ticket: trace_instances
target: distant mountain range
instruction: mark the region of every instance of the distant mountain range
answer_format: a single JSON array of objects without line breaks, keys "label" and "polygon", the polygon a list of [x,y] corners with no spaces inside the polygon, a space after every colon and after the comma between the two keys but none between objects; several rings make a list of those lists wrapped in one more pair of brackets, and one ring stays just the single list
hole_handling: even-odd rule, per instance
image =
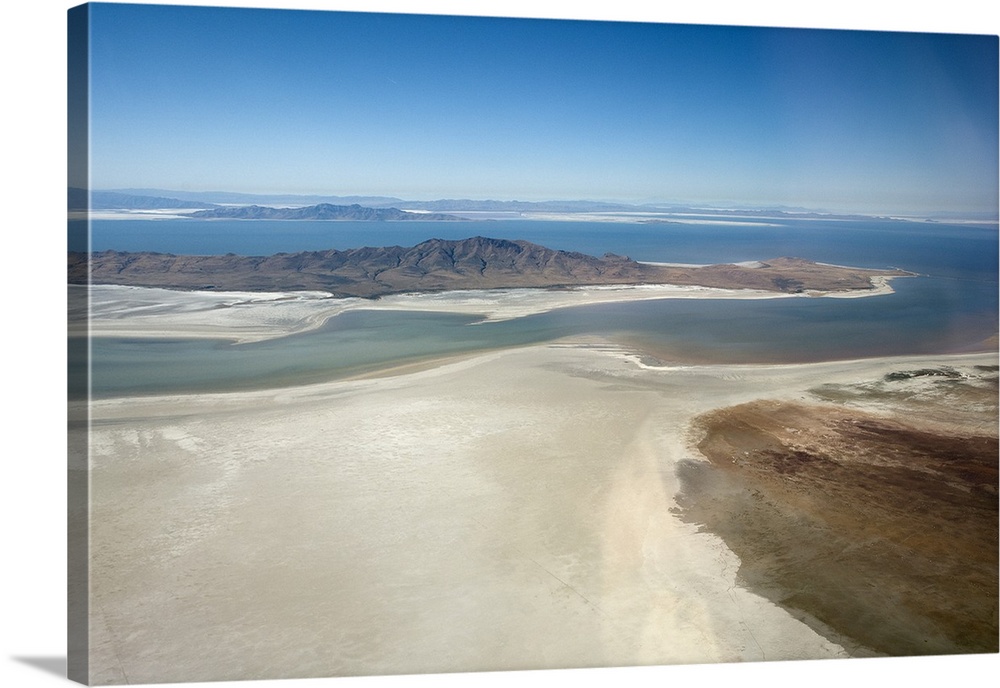
[{"label": "distant mountain range", "polygon": [[346,205],[357,204],[370,207],[383,207],[403,204],[402,199],[393,197],[355,195],[351,196],[278,194],[255,194],[220,191],[196,192],[147,188],[130,188],[128,189],[114,189],[109,192],[150,197],[164,197],[213,205],[291,205],[300,206],[327,203]]},{"label": "distant mountain range", "polygon": [[394,221],[458,221],[467,219],[454,215],[426,212],[419,213],[402,211],[396,208],[372,208],[354,204],[347,206],[323,203],[299,208],[277,208],[258,206],[219,207],[188,213],[189,217],[202,219],[287,220],[371,221],[375,222]]},{"label": "distant mountain range", "polygon": [[[226,206],[194,200],[160,196],[143,195],[112,191],[91,191],[89,199],[90,210],[177,210],[179,215],[201,219],[284,220],[370,221],[375,222],[394,221],[454,221],[468,219],[454,215],[431,212],[408,212],[392,207],[368,207],[355,203],[348,205],[337,205],[326,202],[304,207],[270,207],[257,205],[237,206]],[[88,209],[88,195],[85,189],[70,187],[68,191],[68,209],[82,211]],[[197,208],[204,209],[186,212]]]},{"label": "distant mountain range", "polygon": [[[345,205],[359,205],[372,208],[400,208],[429,211],[528,212],[591,212],[640,210],[648,207],[619,203],[592,201],[547,201],[539,202],[459,199],[445,199],[429,201],[406,200],[395,197],[373,196],[298,195],[280,194],[249,194],[229,192],[191,192],[143,188],[93,192],[97,194],[116,194],[119,198],[132,196],[142,199],[169,199],[176,202],[188,203],[187,207],[206,207],[220,205],[304,206],[322,204]],[[199,206],[191,204],[208,204]]]},{"label": "distant mountain range", "polygon": [[[410,201],[394,197],[366,196],[264,195],[223,192],[189,192],[153,189],[91,190],[91,210],[180,210],[205,209],[212,212],[184,213],[191,216],[206,219],[315,219],[377,221],[470,219],[432,215],[441,212],[554,213],[647,212],[696,213],[705,215],[786,214],[784,210],[767,211],[759,209],[746,210],[697,208],[680,205],[650,204],[642,205],[580,200],[542,202],[458,199],[445,199],[429,201]],[[87,193],[83,189],[69,188],[69,210],[87,210]],[[400,207],[421,212],[407,214]],[[386,213],[367,212],[377,210],[391,211]]]},{"label": "distant mountain range", "polygon": [[[535,213],[539,214],[554,213],[661,213],[666,216],[691,214],[703,216],[808,219],[901,219],[894,217],[832,212],[789,206],[740,206],[717,204],[709,206],[663,203],[628,204],[624,203],[581,200],[543,201],[448,199],[417,201],[385,196],[341,196],[237,193],[233,192],[191,192],[157,189],[91,190],[90,210],[208,210],[226,208],[218,214],[198,215],[203,218],[286,219],[280,214],[289,208],[316,207],[317,211],[304,211],[299,219],[354,219],[374,221],[390,221],[390,215],[365,212],[356,209],[396,211],[392,221],[409,220],[471,219],[433,217],[427,213]],[[925,213],[927,221],[959,220],[965,222],[996,223],[996,213]],[[70,211],[87,210],[87,191],[70,187],[68,196]],[[351,208],[351,211],[331,211],[328,206]],[[422,211],[414,217],[399,214],[408,211]],[[312,212],[330,217],[307,217]],[[277,213],[268,216],[268,210]]]},{"label": "distant mountain range", "polygon": [[70,252],[68,262],[70,283],[93,283],[203,290],[289,291],[320,290],[339,296],[375,297],[393,293],[529,287],[562,287],[605,284],[672,284],[730,288],[747,288],[794,293],[809,289],[837,291],[872,288],[871,275],[906,275],[900,271],[867,270],[821,265],[794,258],[778,258],[755,267],[732,265],[689,267],[650,265],[612,254],[598,258],[580,253],[555,250],[525,241],[477,237],[455,241],[432,239],[408,248],[398,246],[276,254],[271,256],[180,256],[168,254],[106,251],[92,254]]},{"label": "distant mountain range", "polygon": [[[212,208],[217,206],[211,203],[180,199],[173,197],[142,195],[112,191],[102,191],[94,190],[90,192],[89,206],[90,210],[146,210]],[[68,209],[72,211],[82,211],[88,209],[88,195],[85,189],[70,187],[68,191]]]}]

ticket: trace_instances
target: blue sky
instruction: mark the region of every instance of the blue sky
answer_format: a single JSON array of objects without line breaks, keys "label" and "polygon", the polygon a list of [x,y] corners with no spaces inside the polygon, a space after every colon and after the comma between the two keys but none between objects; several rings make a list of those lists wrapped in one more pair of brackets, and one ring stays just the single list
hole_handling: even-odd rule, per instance
[{"label": "blue sky", "polygon": [[153,187],[171,189],[259,192],[393,195],[405,198],[588,199],[779,204],[868,212],[997,211],[997,38],[993,36],[688,26],[644,23],[570,21],[99,4],[93,6],[91,85],[91,174],[94,188]]}]

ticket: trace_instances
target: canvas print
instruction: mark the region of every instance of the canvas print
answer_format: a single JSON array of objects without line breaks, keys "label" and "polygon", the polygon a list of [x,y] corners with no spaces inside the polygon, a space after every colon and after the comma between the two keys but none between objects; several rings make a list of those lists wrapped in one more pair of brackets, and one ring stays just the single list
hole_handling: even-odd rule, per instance
[{"label": "canvas print", "polygon": [[995,36],[91,3],[69,11],[69,674],[92,685],[993,653],[998,652],[998,40]]}]

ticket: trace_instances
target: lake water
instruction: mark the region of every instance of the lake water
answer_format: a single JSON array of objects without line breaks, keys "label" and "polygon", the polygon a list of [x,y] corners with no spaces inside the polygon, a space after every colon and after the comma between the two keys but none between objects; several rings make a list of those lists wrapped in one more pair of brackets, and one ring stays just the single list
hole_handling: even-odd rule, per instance
[{"label": "lake water", "polygon": [[[666,300],[574,307],[510,321],[474,324],[477,319],[459,315],[355,310],[332,319],[321,330],[255,344],[177,340],[165,341],[95,338],[92,349],[93,395],[254,388],[332,379],[396,364],[449,354],[552,341],[567,336],[591,336],[638,348],[663,361],[796,362],[979,350],[998,331],[998,228],[867,220],[775,220],[770,224],[641,224],[521,221],[377,223],[153,220],[94,221],[90,239],[93,250],[157,251],[184,254],[236,253],[249,255],[394,244],[410,246],[432,237],[458,239],[477,235],[528,240],[554,248],[600,255],[609,251],[645,261],[703,263],[757,260],[789,255],[825,262],[870,267],[899,267],[922,275],[893,281],[894,295],[854,299]],[[86,227],[71,229],[70,249],[86,247]]]}]

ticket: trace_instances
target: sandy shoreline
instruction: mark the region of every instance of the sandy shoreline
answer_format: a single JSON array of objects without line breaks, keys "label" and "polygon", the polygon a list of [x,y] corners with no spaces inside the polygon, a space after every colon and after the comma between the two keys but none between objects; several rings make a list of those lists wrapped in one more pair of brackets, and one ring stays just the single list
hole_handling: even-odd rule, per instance
[{"label": "sandy shoreline", "polygon": [[699,460],[688,435],[691,418],[713,409],[763,398],[801,400],[816,386],[876,379],[901,367],[996,365],[996,354],[891,359],[785,366],[640,366],[629,351],[561,344],[493,352],[402,375],[253,392],[103,400],[92,402],[94,681],[100,683],[195,680],[843,657],[849,652],[738,582],[739,559],[721,540],[677,514],[678,462]]},{"label": "sandy shoreline", "polygon": [[[387,310],[450,313],[481,317],[483,322],[515,319],[568,307],[647,300],[675,299],[859,298],[892,294],[891,277],[872,277],[874,289],[868,291],[787,293],[748,289],[735,290],[692,286],[664,285],[606,285],[549,290],[536,288],[456,291],[391,295],[374,300],[353,297],[335,298],[324,292],[293,292],[277,293],[188,291],[112,285],[94,285],[90,287],[90,317],[71,318],[71,323],[88,324],[90,336],[169,338],[207,338],[231,340],[241,343],[278,338],[319,328],[331,318],[353,310]],[[87,335],[80,324],[75,330],[71,324],[70,335]],[[87,287],[71,286],[71,290],[83,291]]]}]

